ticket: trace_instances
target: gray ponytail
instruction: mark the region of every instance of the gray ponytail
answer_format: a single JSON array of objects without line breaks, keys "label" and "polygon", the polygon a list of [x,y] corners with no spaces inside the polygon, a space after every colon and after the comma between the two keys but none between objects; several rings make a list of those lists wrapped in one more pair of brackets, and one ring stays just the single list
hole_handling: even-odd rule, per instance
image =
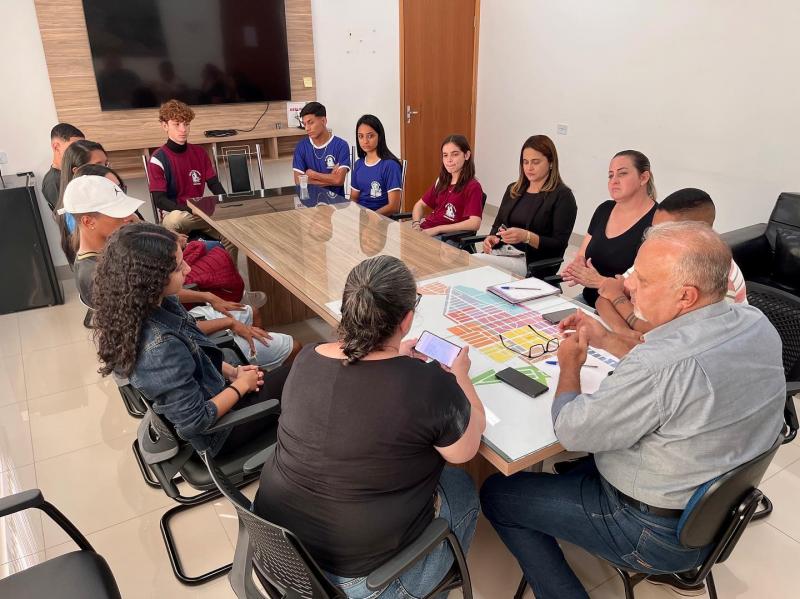
[{"label": "gray ponytail", "polygon": [[347,278],[343,294],[342,307],[342,316],[338,330],[343,353],[347,356],[347,363],[353,364],[374,350],[380,349],[385,341],[392,336],[408,312],[414,309],[416,298],[416,284],[413,276],[405,264],[395,257],[380,255],[362,262],[352,269]]}]

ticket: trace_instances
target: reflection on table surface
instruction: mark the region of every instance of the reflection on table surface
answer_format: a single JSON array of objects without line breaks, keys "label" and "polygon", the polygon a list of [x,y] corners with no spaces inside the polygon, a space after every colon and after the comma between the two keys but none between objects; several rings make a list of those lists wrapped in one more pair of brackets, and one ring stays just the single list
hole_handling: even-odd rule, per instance
[{"label": "reflection on table surface", "polygon": [[260,194],[215,196],[193,201],[195,211],[235,244],[256,264],[323,318],[335,324],[334,316],[325,308],[325,304],[341,297],[346,278],[351,269],[363,260],[379,254],[396,256],[404,261],[418,280],[481,265],[473,256],[412,229],[409,223],[396,222],[327,191],[309,186],[309,199],[302,201],[296,194],[296,188],[288,188],[289,193],[276,193],[267,197]]},{"label": "reflection on table surface", "polygon": [[312,208],[322,205],[334,205],[348,203],[347,198],[329,190],[328,188],[310,185],[304,190],[297,186],[289,186],[226,194],[206,196],[201,198],[190,199],[188,203],[198,208],[204,213],[215,220],[220,220],[307,208]]}]

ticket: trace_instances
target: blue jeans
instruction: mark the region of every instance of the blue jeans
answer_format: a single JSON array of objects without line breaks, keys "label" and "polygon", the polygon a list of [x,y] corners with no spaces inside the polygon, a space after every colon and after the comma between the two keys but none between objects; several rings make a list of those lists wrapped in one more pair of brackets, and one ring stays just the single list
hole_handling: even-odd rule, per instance
[{"label": "blue jeans", "polygon": [[656,516],[647,512],[645,507],[638,509],[621,502],[617,491],[600,475],[592,458],[574,470],[562,475],[523,472],[510,477],[495,475],[487,480],[480,491],[483,512],[518,561],[537,599],[587,599],[588,595],[566,561],[556,539],[568,541],[624,569],[648,573],[682,572],[698,566],[711,548],[693,549],[682,546],[678,540],[676,531],[679,518]]},{"label": "blue jeans", "polygon": [[[447,542],[443,542],[441,546],[434,550],[382,590],[372,591],[366,587],[366,577],[348,578],[325,573],[329,580],[341,588],[348,598],[355,599],[393,598],[406,599],[414,599],[426,596],[440,583],[453,564],[454,558]],[[471,478],[464,470],[445,465],[437,487],[437,492],[441,500],[441,506],[438,516],[447,520],[460,543],[465,556],[473,537],[480,508],[477,492]]]}]

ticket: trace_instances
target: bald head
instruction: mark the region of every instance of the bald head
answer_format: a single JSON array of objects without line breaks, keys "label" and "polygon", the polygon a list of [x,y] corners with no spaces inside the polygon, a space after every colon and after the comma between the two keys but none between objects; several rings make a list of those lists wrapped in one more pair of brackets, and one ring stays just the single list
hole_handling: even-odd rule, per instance
[{"label": "bald head", "polygon": [[674,256],[672,265],[673,281],[676,285],[690,285],[698,288],[701,294],[715,302],[724,298],[727,290],[728,278],[732,256],[729,248],[719,235],[706,224],[698,221],[667,222],[651,228],[645,233],[645,243],[664,245],[670,247]]},{"label": "bald head", "polygon": [[658,327],[681,315],[724,299],[727,289],[731,258],[730,250],[723,240],[705,223],[694,221],[664,223],[650,228],[645,235],[645,240],[636,257],[634,272],[626,283],[639,317]]}]

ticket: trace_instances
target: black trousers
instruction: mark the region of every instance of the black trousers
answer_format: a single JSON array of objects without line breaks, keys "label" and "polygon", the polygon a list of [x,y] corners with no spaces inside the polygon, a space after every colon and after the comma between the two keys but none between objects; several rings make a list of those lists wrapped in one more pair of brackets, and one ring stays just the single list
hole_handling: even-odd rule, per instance
[{"label": "black trousers", "polygon": [[[233,406],[232,410],[240,409],[272,399],[280,400],[284,384],[290,370],[289,366],[284,365],[264,374],[264,384],[258,392],[252,392],[247,394]],[[240,425],[232,429],[224,444],[218,453],[217,457],[223,456],[250,442],[254,438],[260,436],[266,427],[273,426],[277,416],[273,416]]]}]

